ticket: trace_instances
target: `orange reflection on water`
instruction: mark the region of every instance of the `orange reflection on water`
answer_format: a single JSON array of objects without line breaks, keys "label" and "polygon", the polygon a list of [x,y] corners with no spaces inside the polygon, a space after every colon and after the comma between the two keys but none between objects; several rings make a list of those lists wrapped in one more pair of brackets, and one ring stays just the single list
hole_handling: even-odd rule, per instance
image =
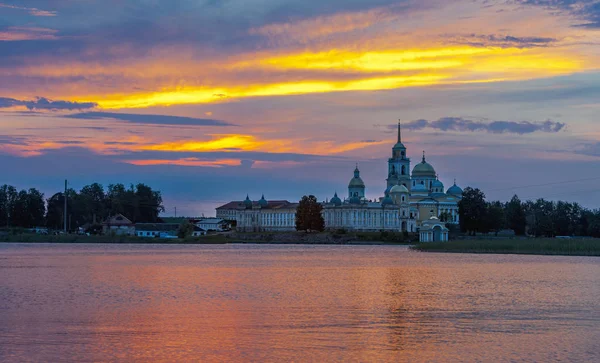
[{"label": "orange reflection on water", "polygon": [[[404,247],[366,246],[171,246],[167,245],[131,246],[82,246],[37,247],[4,249],[0,267],[5,271],[0,288],[10,292],[0,304],[5,312],[0,318],[5,333],[0,338],[4,351],[16,360],[56,359],[63,357],[91,360],[198,361],[494,361],[519,360],[546,361],[557,359],[571,361],[595,360],[600,306],[598,302],[600,267],[593,258],[534,256],[494,256],[427,254],[410,252]],[[27,344],[44,344],[43,352]]]}]

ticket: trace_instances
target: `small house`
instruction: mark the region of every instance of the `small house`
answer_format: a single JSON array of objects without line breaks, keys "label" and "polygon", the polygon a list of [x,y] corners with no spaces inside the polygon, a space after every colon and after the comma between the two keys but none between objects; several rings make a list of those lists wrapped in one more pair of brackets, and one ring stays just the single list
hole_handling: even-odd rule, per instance
[{"label": "small house", "polygon": [[128,235],[135,235],[135,227],[133,223],[127,218],[121,214],[116,215],[108,218],[102,225],[103,230],[103,234]]},{"label": "small house", "polygon": [[228,222],[221,218],[205,218],[198,220],[195,225],[200,228],[206,231],[216,231],[218,232],[228,230],[231,228]]}]

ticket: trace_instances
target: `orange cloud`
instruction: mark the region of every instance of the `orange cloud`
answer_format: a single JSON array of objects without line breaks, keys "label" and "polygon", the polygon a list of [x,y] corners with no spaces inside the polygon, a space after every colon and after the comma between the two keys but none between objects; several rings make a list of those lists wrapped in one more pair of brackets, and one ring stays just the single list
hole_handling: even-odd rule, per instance
[{"label": "orange cloud", "polygon": [[197,158],[183,158],[179,159],[172,160],[162,159],[138,160],[127,160],[124,162],[134,165],[141,166],[164,165],[192,166],[207,167],[215,167],[236,166],[240,166],[242,162],[240,159],[228,159],[208,160],[204,160]]}]

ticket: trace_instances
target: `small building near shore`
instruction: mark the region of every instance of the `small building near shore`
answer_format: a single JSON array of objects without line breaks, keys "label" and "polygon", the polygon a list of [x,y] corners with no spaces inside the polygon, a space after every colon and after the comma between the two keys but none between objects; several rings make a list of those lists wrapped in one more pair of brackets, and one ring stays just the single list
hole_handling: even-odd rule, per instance
[{"label": "small building near shore", "polygon": [[449,239],[449,231],[444,222],[440,221],[437,217],[433,216],[427,220],[423,222],[419,230],[419,242],[447,242]]},{"label": "small building near shore", "polygon": [[[170,223],[137,223],[135,226],[135,234],[137,237],[152,238],[177,238],[180,224]],[[197,237],[202,236],[206,234],[206,230],[203,229],[195,225],[192,234],[193,237]]]},{"label": "small building near shore", "polygon": [[114,216],[110,217],[102,224],[102,228],[103,234],[128,235],[135,235],[135,225],[127,218],[121,214],[117,214]]},{"label": "small building near shore", "polygon": [[215,231],[219,232],[231,229],[231,227],[227,221],[221,218],[204,218],[197,221],[194,225],[206,231]]}]

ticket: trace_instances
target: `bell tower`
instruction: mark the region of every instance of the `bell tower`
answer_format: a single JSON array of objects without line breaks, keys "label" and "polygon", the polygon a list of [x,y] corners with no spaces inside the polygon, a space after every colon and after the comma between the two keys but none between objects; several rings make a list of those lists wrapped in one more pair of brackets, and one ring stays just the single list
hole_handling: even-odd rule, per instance
[{"label": "bell tower", "polygon": [[410,160],[407,156],[407,150],[405,146],[402,142],[401,121],[398,121],[397,138],[397,142],[392,149],[392,156],[388,161],[388,167],[387,190],[388,190],[395,185],[403,185],[410,190]]}]

